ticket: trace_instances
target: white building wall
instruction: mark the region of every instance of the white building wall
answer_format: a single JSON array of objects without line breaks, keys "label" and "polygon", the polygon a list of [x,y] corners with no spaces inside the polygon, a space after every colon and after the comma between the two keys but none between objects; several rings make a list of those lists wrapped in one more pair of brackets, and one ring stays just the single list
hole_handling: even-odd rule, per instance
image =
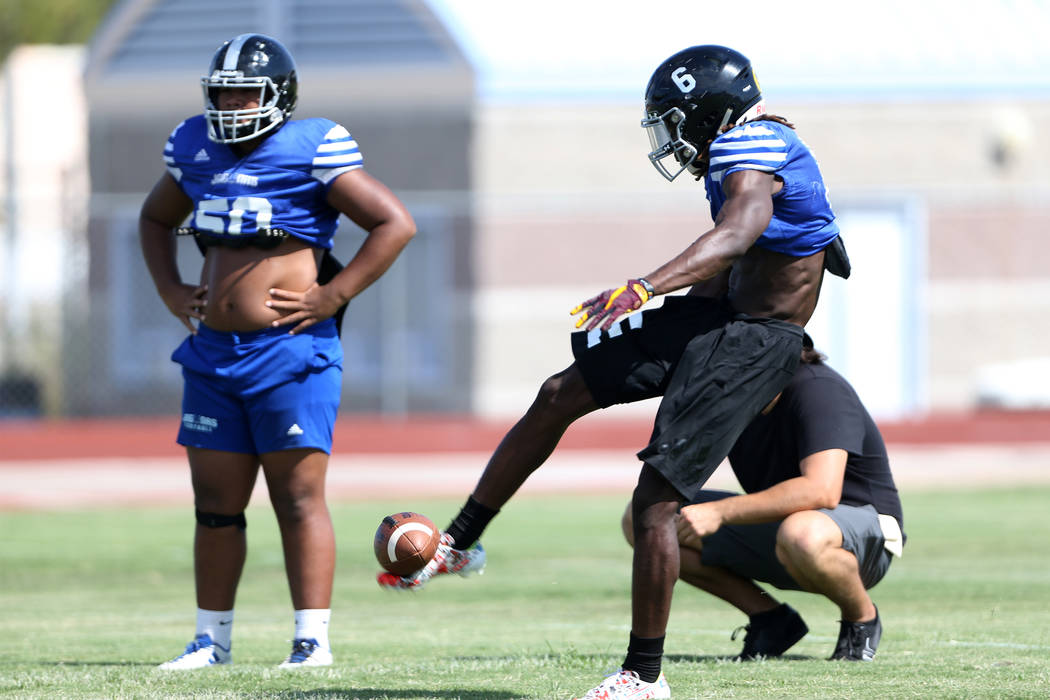
[{"label": "white building wall", "polygon": [[59,405],[61,386],[62,301],[65,295],[74,295],[84,273],[86,251],[75,244],[82,239],[88,191],[86,110],[81,81],[83,48],[74,46],[19,46],[9,56],[0,77],[0,169],[3,196],[0,223],[0,369],[9,372],[24,372],[49,379],[42,384],[44,409],[49,412]]}]

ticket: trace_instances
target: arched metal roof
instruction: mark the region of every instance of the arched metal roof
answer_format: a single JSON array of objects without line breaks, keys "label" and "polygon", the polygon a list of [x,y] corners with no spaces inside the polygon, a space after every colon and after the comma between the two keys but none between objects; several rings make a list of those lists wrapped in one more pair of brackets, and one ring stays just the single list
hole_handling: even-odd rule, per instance
[{"label": "arched metal roof", "polygon": [[293,54],[301,69],[338,67],[353,72],[384,66],[393,67],[414,65],[470,70],[456,42],[423,0],[198,0],[126,0],[113,7],[89,46],[86,73],[88,83],[116,77],[163,73],[185,74],[199,71],[224,40],[245,32],[258,32],[277,37]]}]

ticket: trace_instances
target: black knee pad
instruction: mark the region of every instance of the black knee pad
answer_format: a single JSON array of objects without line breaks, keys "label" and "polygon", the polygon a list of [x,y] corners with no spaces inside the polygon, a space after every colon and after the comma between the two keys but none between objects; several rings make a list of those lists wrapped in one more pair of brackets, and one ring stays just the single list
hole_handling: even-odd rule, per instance
[{"label": "black knee pad", "polygon": [[242,531],[246,529],[246,519],[243,512],[236,515],[228,515],[204,512],[199,509],[195,509],[196,521],[200,524],[210,528],[219,528],[236,525]]}]

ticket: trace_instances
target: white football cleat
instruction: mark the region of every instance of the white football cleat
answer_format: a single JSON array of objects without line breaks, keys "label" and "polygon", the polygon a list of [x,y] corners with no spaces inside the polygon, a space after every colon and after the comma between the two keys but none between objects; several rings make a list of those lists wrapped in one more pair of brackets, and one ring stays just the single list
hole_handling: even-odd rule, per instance
[{"label": "white football cleat", "polygon": [[329,666],[333,664],[333,656],[330,650],[319,645],[315,639],[297,639],[292,642],[292,651],[288,658],[278,666],[283,669],[293,669]]},{"label": "white football cleat", "polygon": [[609,676],[600,684],[578,700],[632,700],[671,699],[671,693],[663,672],[653,684],[642,681],[635,671],[621,670]]},{"label": "white football cleat", "polygon": [[398,576],[385,571],[377,575],[377,583],[383,588],[389,590],[419,590],[434,576],[445,574],[456,574],[466,577],[475,573],[482,574],[486,563],[486,554],[480,542],[475,542],[470,548],[463,550],[453,548],[453,539],[446,533],[442,533],[437,549],[433,557],[423,569],[409,576]]},{"label": "white football cleat", "polygon": [[202,668],[214,665],[232,664],[232,656],[231,649],[227,649],[214,642],[208,634],[200,634],[188,645],[183,653],[171,660],[159,665],[157,669],[168,670],[188,670]]}]

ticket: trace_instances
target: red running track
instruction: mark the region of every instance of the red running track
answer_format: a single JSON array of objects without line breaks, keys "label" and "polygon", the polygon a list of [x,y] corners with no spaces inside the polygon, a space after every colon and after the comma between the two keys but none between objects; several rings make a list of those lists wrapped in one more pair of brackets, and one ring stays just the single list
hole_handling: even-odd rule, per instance
[{"label": "red running track", "polygon": [[[179,417],[168,417],[65,420],[0,420],[0,462],[13,461],[106,457],[163,457],[184,455],[182,448],[174,442]],[[492,452],[512,423],[466,417],[425,415],[396,418],[345,415],[336,422],[334,454],[373,453],[408,454],[453,452]],[[980,411],[971,413],[934,415],[915,420],[879,423],[887,444],[916,446],[1050,443],[1050,411],[1011,412],[1001,411]],[[569,428],[558,449],[639,449],[647,443],[652,421],[643,418],[615,419],[595,415],[584,418]]]}]

